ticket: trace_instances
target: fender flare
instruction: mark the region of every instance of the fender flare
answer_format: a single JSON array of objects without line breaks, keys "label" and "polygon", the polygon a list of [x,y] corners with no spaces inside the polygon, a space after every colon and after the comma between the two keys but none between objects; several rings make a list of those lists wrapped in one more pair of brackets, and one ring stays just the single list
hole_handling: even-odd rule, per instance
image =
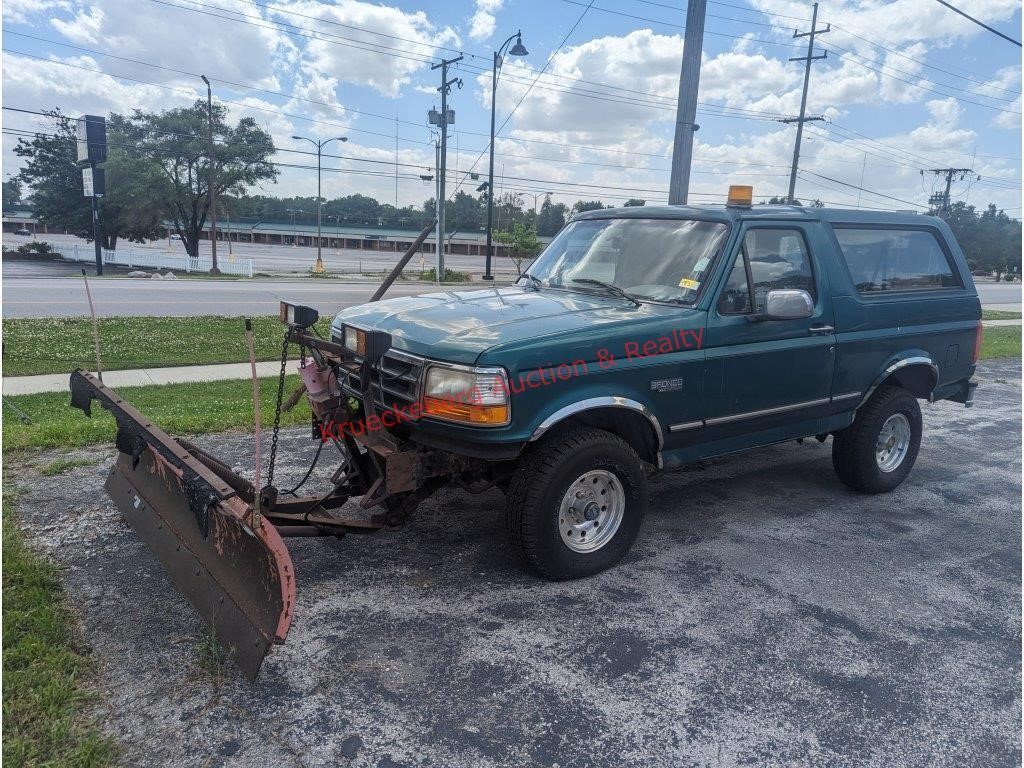
[{"label": "fender flare", "polygon": [[929,389],[928,399],[931,400],[931,394],[939,384],[939,370],[938,366],[931,357],[924,353],[916,353],[893,360],[878,374],[858,404],[857,409],[861,408],[870,398],[881,384],[893,374],[905,368],[913,366],[925,366],[931,371],[931,385]]},{"label": "fender flare", "polygon": [[528,442],[533,442],[539,439],[550,429],[566,419],[587,411],[606,408],[622,408],[638,413],[644,417],[654,432],[656,443],[656,451],[657,465],[661,467],[662,461],[661,455],[664,445],[664,434],[659,421],[651,409],[636,400],[621,396],[601,396],[586,399],[571,403],[555,411],[549,415],[539,424],[530,437]]}]

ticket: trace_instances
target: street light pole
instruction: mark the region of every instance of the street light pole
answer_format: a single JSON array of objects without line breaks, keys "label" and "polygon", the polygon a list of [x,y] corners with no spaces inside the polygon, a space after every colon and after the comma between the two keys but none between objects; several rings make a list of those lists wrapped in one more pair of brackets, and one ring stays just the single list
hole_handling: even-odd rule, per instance
[{"label": "street light pole", "polygon": [[322,209],[321,180],[321,160],[323,147],[332,141],[347,142],[347,137],[334,137],[323,140],[315,140],[307,137],[293,135],[292,139],[309,141],[316,147],[317,151],[317,259],[313,271],[319,274],[325,271],[322,258]]},{"label": "street light pole", "polygon": [[527,56],[528,52],[521,42],[521,30],[511,36],[493,54],[490,132],[489,157],[489,170],[487,188],[487,222],[485,267],[483,279],[488,280],[494,280],[491,271],[493,252],[492,234],[494,191],[495,125],[496,117],[496,91],[498,76],[503,63],[502,58],[503,52],[512,41],[516,40],[515,45],[508,51],[509,55],[518,56]]},{"label": "street light pole", "polygon": [[[220,275],[217,260],[216,202],[215,181],[215,174],[213,134],[212,89],[209,79],[204,74],[200,77],[207,86],[208,102],[208,202],[210,215],[211,265],[210,275]],[[198,256],[198,243],[196,243],[196,251]]]}]

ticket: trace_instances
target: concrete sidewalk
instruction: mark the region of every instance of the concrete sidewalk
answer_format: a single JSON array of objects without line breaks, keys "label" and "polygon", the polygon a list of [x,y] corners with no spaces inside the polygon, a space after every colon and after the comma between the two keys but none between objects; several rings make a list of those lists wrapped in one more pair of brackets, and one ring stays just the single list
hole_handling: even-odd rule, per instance
[{"label": "concrete sidewalk", "polygon": [[[245,363],[168,367],[104,372],[104,383],[115,388],[159,384],[214,381],[250,378],[250,365]],[[7,396],[48,392],[67,391],[69,375],[63,373],[30,376],[6,377],[2,378],[2,394]],[[262,377],[277,376],[279,363],[274,361],[256,363],[258,375]],[[984,327],[1007,326],[1022,326],[1022,319],[983,320]],[[295,372],[294,361],[289,361],[288,372]]]},{"label": "concrete sidewalk", "polygon": [[[238,363],[110,371],[103,374],[104,383],[115,388],[147,385],[215,381],[237,379],[248,379],[251,375],[249,362]],[[68,391],[69,373],[2,378],[2,394],[6,396],[47,392]],[[257,374],[262,377],[276,377],[279,370],[279,361],[257,362]],[[294,372],[294,361],[290,361],[289,372]]]}]

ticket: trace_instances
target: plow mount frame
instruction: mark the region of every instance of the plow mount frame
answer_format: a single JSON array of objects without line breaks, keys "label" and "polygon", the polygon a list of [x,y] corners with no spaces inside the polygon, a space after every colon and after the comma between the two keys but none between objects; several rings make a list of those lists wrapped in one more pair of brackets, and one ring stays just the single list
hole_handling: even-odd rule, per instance
[{"label": "plow mount frame", "polygon": [[[289,630],[296,600],[295,570],[283,536],[341,536],[403,525],[418,503],[459,474],[476,469],[479,460],[406,442],[386,429],[356,437],[346,431],[332,439],[346,459],[331,478],[331,488],[320,495],[286,497],[270,485],[260,490],[260,505],[254,507],[256,488],[227,464],[186,439],[171,437],[93,375],[78,369],[70,377],[71,404],[89,416],[95,400],[116,419],[118,456],[104,486],[120,513],[164,567],[178,590],[188,599],[247,677],[253,682],[273,645],[283,643]],[[364,415],[377,413],[369,388],[368,361],[357,360],[348,349],[290,324],[285,338],[335,370],[361,374]],[[361,510],[342,514],[340,508],[357,497]],[[326,442],[314,417],[313,437]]]}]

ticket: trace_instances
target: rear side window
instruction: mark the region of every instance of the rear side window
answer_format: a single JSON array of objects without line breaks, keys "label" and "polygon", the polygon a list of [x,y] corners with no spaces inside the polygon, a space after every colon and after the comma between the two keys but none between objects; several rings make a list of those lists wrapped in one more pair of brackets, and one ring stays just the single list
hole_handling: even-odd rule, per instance
[{"label": "rear side window", "polygon": [[947,256],[933,232],[928,230],[906,229],[835,227],[834,231],[854,283],[859,293],[866,294],[895,291],[926,290],[961,287]]}]

